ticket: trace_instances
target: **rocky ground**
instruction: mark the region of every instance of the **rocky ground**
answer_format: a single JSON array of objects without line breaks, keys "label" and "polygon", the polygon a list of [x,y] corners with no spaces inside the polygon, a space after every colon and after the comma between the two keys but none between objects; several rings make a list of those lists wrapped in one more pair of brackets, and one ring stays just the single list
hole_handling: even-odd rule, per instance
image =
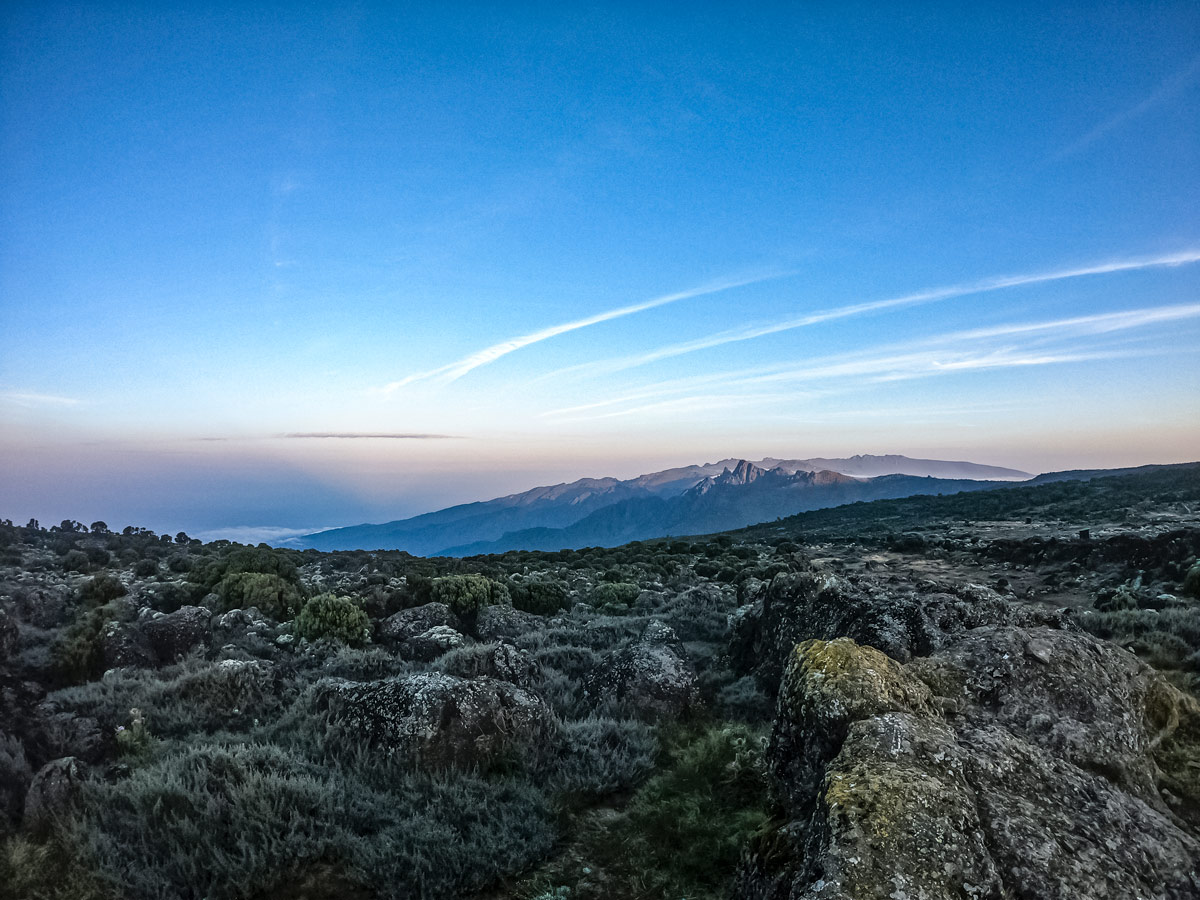
[{"label": "rocky ground", "polygon": [[67,522],[54,528],[0,526],[0,893],[16,897],[481,897],[517,900],[609,897],[886,898],[1200,897],[1200,515],[1200,469],[1175,468],[1088,482],[868,504],[812,513],[726,535],[658,540],[618,548],[429,560],[399,554],[278,551]]}]

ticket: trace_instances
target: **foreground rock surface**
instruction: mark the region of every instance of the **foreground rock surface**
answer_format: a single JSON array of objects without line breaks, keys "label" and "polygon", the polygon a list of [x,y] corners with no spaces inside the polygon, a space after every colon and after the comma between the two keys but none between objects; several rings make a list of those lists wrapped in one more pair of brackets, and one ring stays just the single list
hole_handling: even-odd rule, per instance
[{"label": "foreground rock surface", "polygon": [[753,842],[739,875],[737,895],[743,898],[841,898],[859,900],[939,900],[943,898],[1195,898],[1200,896],[1200,844],[1196,830],[1200,799],[1195,761],[1200,758],[1200,706],[1126,652],[1083,635],[1045,628],[980,627],[936,655],[902,664],[849,638],[807,641],[796,647],[785,670],[769,755],[777,808],[777,826]]},{"label": "foreground rock surface", "polygon": [[331,682],[319,689],[315,705],[326,714],[337,731],[363,739],[378,747],[408,753],[423,763],[432,766],[470,766],[488,763],[506,752],[535,745],[551,737],[558,730],[554,714],[540,697],[511,683],[486,677],[469,680],[440,673],[428,673],[365,683]]}]

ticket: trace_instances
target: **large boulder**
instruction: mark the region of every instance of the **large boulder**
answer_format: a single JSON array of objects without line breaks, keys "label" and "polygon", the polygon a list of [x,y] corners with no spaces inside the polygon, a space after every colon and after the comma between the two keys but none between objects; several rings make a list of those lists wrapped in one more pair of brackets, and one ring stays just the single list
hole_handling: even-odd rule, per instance
[{"label": "large boulder", "polygon": [[780,688],[777,719],[768,752],[777,824],[753,840],[738,878],[736,895],[742,898],[856,900],[983,898],[1193,898],[1200,897],[1199,780],[1193,766],[1200,753],[1200,706],[1126,652],[1076,632],[1008,627],[978,628],[933,656],[904,664],[848,638],[806,641],[793,650]]},{"label": "large boulder", "polygon": [[931,654],[974,628],[1002,624],[1065,627],[1064,615],[1046,608],[1014,603],[986,587],[971,584],[953,585],[922,582],[902,586],[868,577],[849,579],[821,573],[779,574],[755,602],[747,605],[731,616],[731,663],[740,674],[754,673],[766,689],[774,691],[793,647],[810,638],[830,639],[845,636],[878,649],[899,662]]},{"label": "large boulder", "polygon": [[492,641],[517,638],[527,633],[545,628],[547,620],[536,614],[525,612],[503,604],[493,604],[483,608],[478,614],[474,632],[481,641]]},{"label": "large boulder", "polygon": [[210,622],[213,614],[207,607],[184,606],[171,613],[144,612],[139,618],[139,623],[158,661],[164,664],[172,662],[199,646],[206,646],[211,638]]},{"label": "large boulder", "polygon": [[19,630],[16,620],[4,607],[0,605],[0,664],[7,662],[16,655],[19,639]]},{"label": "large boulder", "polygon": [[74,801],[77,796],[82,778],[81,768],[73,756],[50,761],[34,775],[25,797],[23,823],[26,828],[37,831],[46,827],[56,818],[68,815]]},{"label": "large boulder", "polygon": [[697,694],[697,681],[695,672],[683,651],[673,630],[661,622],[651,621],[637,641],[625,649],[612,654],[587,680],[587,694],[598,702],[611,698],[627,702],[640,713],[650,718],[677,716],[695,701]]},{"label": "large boulder", "polygon": [[531,686],[540,668],[529,652],[506,642],[498,642],[493,644],[478,644],[463,652],[449,656],[441,663],[441,668],[449,674],[467,678],[486,676],[509,682],[524,687]]},{"label": "large boulder", "polygon": [[557,720],[541,697],[510,683],[486,677],[469,680],[441,673],[425,673],[370,682],[329,681],[319,687],[314,698],[315,709],[329,721],[331,740],[339,740],[341,735],[350,734],[379,748],[404,752],[423,765],[435,767],[482,765],[512,751],[544,745],[558,730]]},{"label": "large boulder", "polygon": [[156,656],[143,629],[135,622],[110,621],[104,626],[100,636],[101,655],[104,670],[127,667],[147,667],[155,664]]},{"label": "large boulder", "polygon": [[454,626],[457,620],[447,604],[436,602],[399,611],[381,622],[376,635],[378,642],[386,644],[398,644],[438,626]]},{"label": "large boulder", "polygon": [[400,654],[403,658],[421,662],[431,662],[451,650],[464,646],[467,639],[455,629],[447,625],[436,625],[421,633],[408,638],[399,647]]}]

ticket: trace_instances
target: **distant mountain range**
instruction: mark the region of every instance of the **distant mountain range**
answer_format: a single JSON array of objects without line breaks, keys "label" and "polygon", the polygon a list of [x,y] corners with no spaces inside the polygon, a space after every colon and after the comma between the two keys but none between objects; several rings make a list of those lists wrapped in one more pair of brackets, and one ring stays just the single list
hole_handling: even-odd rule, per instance
[{"label": "distant mountain range", "polygon": [[1027,472],[966,462],[914,459],[896,455],[857,455],[846,459],[760,460],[756,462],[734,459],[665,470],[626,480],[601,478],[543,487],[483,502],[464,504],[398,521],[338,528],[288,540],[286,546],[326,550],[397,549],[424,556],[461,556],[517,549],[553,550],[589,546],[613,546],[634,540],[728,530],[801,512],[860,501],[987,489],[1033,477]]}]

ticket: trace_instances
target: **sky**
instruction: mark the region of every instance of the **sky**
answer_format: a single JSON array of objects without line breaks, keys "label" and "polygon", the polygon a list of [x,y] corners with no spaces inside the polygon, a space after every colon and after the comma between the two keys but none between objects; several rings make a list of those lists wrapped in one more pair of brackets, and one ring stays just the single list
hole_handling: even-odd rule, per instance
[{"label": "sky", "polygon": [[1190,2],[1087,4],[885,4],[473,4],[368,5],[6,4],[0,27],[0,516],[259,537],[403,516],[586,476],[624,476],[717,459],[894,453],[1004,465],[1032,472],[1200,459],[1200,9]]}]

